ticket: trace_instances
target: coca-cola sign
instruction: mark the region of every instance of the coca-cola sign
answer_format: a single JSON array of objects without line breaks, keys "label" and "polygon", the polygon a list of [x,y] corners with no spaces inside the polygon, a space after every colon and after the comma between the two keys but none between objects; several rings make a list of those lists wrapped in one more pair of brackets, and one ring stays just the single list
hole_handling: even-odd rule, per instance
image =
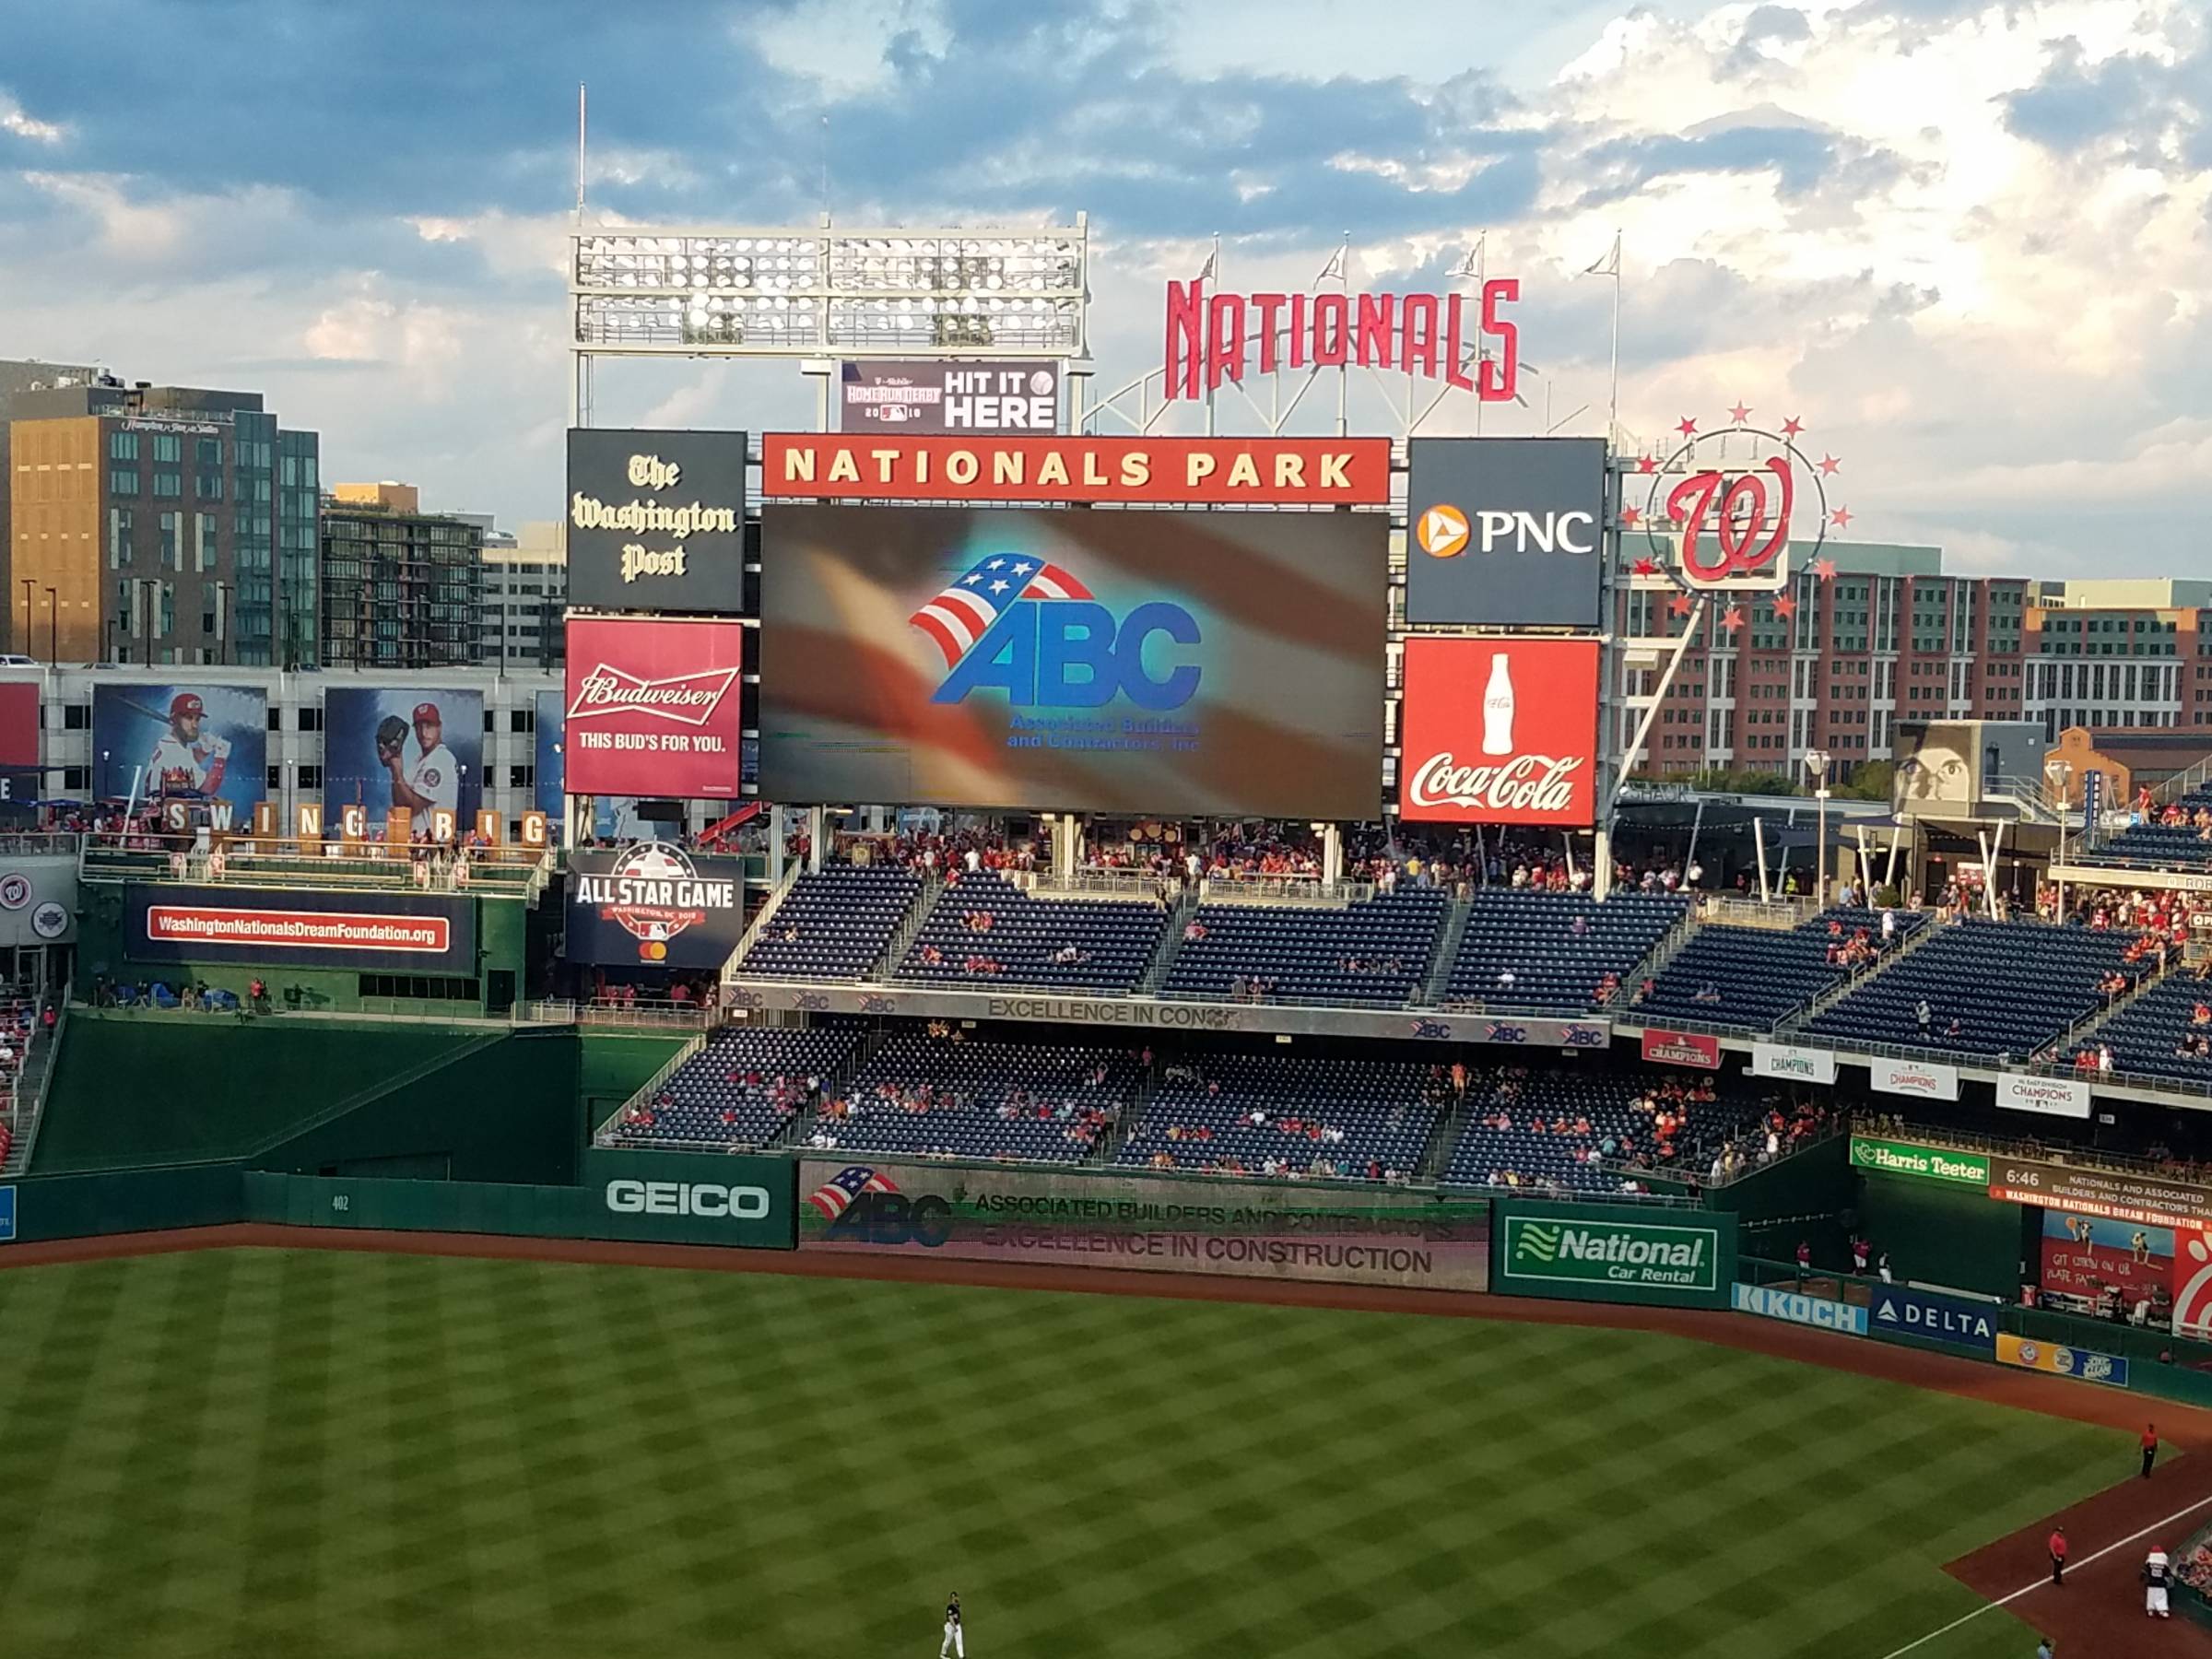
[{"label": "coca-cola sign", "polygon": [[1405,687],[1401,718],[1401,818],[1410,820],[1580,827],[1594,822],[1599,647],[1594,640],[1476,639],[1413,636],[1405,644]]},{"label": "coca-cola sign", "polygon": [[566,706],[562,759],[566,791],[576,794],[726,799],[739,794],[742,715],[738,684],[743,667],[744,627],[735,622],[574,618],[569,621]]}]

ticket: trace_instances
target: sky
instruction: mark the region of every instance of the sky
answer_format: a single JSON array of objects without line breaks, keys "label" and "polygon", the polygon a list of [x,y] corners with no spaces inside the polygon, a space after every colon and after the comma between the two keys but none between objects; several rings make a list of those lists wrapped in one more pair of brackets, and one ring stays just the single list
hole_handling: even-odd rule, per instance
[{"label": "sky", "polygon": [[[1441,0],[670,0],[643,11],[570,0],[78,1],[13,10],[0,55],[0,357],[100,363],[130,379],[264,390],[285,423],[321,430],[325,479],[408,479],[436,509],[494,512],[502,525],[560,513],[566,398],[562,260],[574,202],[576,85],[590,84],[589,223],[961,225],[1041,229],[1089,214],[1096,383],[1111,389],[1159,366],[1165,281],[1193,276],[1218,234],[1225,287],[1303,289],[1345,239],[1354,288],[1438,288],[1481,237],[1488,274],[1521,279],[1525,408],[1485,413],[1485,431],[1605,430],[1614,287],[1584,273],[1621,236],[1618,406],[1623,429],[1655,445],[1686,416],[1710,429],[1739,402],[1761,423],[1794,417],[1841,468],[1830,487],[1867,539],[1937,541],[1963,574],[2212,576],[2201,508],[2212,481],[2212,11],[2199,0],[1871,0],[1844,4]],[[602,368],[598,425],[806,427],[813,397],[796,366],[668,361]],[[1471,429],[1455,399],[1425,430]]]}]

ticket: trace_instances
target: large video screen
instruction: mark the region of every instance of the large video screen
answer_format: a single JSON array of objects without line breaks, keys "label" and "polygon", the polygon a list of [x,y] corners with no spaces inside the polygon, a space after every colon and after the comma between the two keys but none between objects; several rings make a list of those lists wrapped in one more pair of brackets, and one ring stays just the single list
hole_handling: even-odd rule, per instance
[{"label": "large video screen", "polygon": [[464,831],[472,827],[483,794],[483,698],[480,690],[427,687],[332,687],[324,692],[324,801],[329,815],[350,804],[369,806],[380,824],[387,808],[407,808],[415,831],[429,833],[432,810],[441,807],[453,812]]},{"label": "large video screen", "polygon": [[266,796],[267,698],[258,687],[137,683],[98,685],[93,688],[92,747],[95,794],[111,799],[225,801],[244,809]]},{"label": "large video screen", "polygon": [[1386,521],[1382,514],[1043,511],[769,505],[763,513],[760,791],[783,803],[877,804],[1362,819],[1378,812],[1384,671]]}]

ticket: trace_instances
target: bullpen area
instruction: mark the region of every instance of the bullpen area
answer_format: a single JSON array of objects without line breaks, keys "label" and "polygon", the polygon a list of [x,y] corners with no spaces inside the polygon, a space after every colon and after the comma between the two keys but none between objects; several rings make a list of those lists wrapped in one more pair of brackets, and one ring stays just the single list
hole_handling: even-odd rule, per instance
[{"label": "bullpen area", "polygon": [[[2126,1395],[1733,1314],[1525,1301],[1379,1286],[1260,1285],[1065,1269],[1060,1281],[1117,1295],[923,1282],[912,1258],[222,1227],[98,1247],[161,1253],[24,1264],[0,1275],[9,1548],[0,1552],[0,1643],[21,1659],[253,1654],[378,1659],[398,1654],[915,1653],[933,1651],[946,1592],[960,1591],[976,1655],[1382,1654],[2007,1656],[2030,1653],[2051,1591],[1976,1613],[2037,1571],[2019,1541],[2134,1471]],[[2100,1544],[2206,1494],[2183,1456],[2079,1526],[2068,1618],[2104,1621],[2099,1653],[2197,1651],[2181,1621],[2143,1631],[2132,1545],[2090,1563]],[[1215,1294],[1454,1307],[1478,1318],[1204,1299]],[[1052,1282],[1040,1266],[931,1263],[930,1275]],[[250,1238],[286,1238],[320,1248],[241,1247]],[[1944,1570],[1982,1550],[1980,1577]]]}]

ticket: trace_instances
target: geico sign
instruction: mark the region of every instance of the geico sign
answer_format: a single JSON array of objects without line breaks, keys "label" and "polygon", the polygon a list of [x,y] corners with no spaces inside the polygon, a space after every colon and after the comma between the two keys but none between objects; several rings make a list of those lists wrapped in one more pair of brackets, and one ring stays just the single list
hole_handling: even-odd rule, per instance
[{"label": "geico sign", "polygon": [[1596,516],[1587,512],[1546,512],[1540,514],[1523,511],[1478,510],[1475,514],[1480,552],[1497,551],[1594,554],[1597,549]]},{"label": "geico sign", "polygon": [[759,1219],[769,1216],[772,1200],[767,1188],[619,1179],[608,1182],[606,1191],[606,1206],[613,1213],[695,1216],[712,1218]]}]

